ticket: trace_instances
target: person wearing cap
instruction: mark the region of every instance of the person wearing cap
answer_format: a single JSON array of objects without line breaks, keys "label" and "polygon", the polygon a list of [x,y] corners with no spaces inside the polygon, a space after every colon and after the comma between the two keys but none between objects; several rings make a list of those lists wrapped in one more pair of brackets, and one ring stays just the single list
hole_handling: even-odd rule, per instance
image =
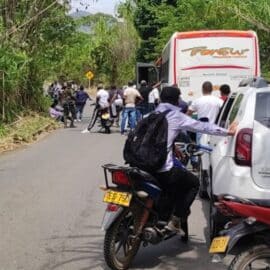
[{"label": "person wearing cap", "polygon": [[186,130],[187,131],[200,132],[213,135],[223,136],[234,135],[236,127],[231,128],[228,130],[211,123],[196,121],[189,116],[181,112],[179,107],[180,89],[176,87],[163,87],[160,97],[161,101],[156,110],[158,112],[170,111],[165,115],[168,122],[167,159],[161,169],[154,174],[164,191],[172,195],[172,202],[175,207],[174,214],[168,224],[168,229],[176,232],[180,232],[180,227],[186,227],[187,231],[187,219],[190,213],[190,208],[195,198],[199,188],[199,180],[197,176],[182,168],[174,166],[173,149],[174,142],[179,133]]}]

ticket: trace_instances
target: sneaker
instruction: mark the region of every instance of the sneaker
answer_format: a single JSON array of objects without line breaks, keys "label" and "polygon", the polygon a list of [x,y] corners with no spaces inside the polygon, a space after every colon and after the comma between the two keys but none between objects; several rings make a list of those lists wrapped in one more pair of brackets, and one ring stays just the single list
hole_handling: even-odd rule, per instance
[{"label": "sneaker", "polygon": [[79,119],[76,121],[80,122],[83,120]]},{"label": "sneaker", "polygon": [[172,216],[171,220],[170,220],[165,228],[170,231],[172,232],[179,233],[183,234],[183,231],[181,229],[180,218],[175,216]]},{"label": "sneaker", "polygon": [[89,133],[91,132],[87,129],[83,129],[85,130],[81,131],[82,134]]}]

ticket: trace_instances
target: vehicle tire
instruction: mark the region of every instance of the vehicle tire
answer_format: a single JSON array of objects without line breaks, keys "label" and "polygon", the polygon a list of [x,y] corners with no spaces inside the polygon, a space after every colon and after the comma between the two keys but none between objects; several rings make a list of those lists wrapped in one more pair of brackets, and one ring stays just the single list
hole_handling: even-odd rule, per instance
[{"label": "vehicle tire", "polygon": [[218,230],[215,216],[215,212],[213,204],[214,202],[211,200],[210,199],[209,206],[209,232],[210,244],[211,242],[216,235],[217,237]]},{"label": "vehicle tire", "polygon": [[[228,270],[242,270],[263,269],[269,269],[270,267],[270,247],[266,245],[259,245],[252,247],[241,253],[234,258],[229,267]],[[256,268],[252,268],[252,263],[259,259],[266,259],[267,261],[265,265],[263,267],[260,263],[260,268],[257,268],[255,264]]]},{"label": "vehicle tire", "polygon": [[208,193],[207,190],[207,177],[208,179],[207,171],[203,170],[202,167],[202,162],[200,157],[199,160],[198,175],[200,183],[199,193],[199,197],[202,199],[209,199]]},{"label": "vehicle tire", "polygon": [[[134,257],[137,253],[140,246],[141,240],[140,238],[132,238],[136,233],[137,229],[139,225],[139,215],[135,214],[130,208],[126,208],[123,212],[115,221],[110,228],[106,231],[104,243],[104,257],[107,264],[111,269],[118,270],[123,270],[128,269]],[[119,253],[122,247],[123,257],[118,258]]]}]

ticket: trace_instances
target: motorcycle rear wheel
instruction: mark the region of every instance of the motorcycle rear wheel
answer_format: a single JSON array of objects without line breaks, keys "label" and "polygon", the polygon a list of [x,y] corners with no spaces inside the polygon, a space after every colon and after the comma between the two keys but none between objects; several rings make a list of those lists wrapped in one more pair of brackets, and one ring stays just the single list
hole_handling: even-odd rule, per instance
[{"label": "motorcycle rear wheel", "polygon": [[229,267],[228,270],[243,270],[262,269],[260,270],[266,269],[270,269],[270,247],[266,245],[259,245],[252,247],[241,253],[237,256],[234,258]]},{"label": "motorcycle rear wheel", "polygon": [[[104,243],[104,257],[107,264],[111,269],[118,270],[123,270],[128,269],[134,257],[137,253],[141,243],[141,239],[132,237],[136,234],[137,229],[139,225],[139,219],[137,215],[129,208],[124,210],[122,214],[117,218],[110,228],[106,231]],[[118,257],[120,251],[122,251],[123,257]]]}]

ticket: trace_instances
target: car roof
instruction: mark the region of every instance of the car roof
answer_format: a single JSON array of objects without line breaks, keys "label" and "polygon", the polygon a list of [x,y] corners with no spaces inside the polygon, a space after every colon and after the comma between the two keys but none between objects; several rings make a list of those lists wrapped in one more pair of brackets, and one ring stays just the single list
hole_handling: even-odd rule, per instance
[{"label": "car roof", "polygon": [[247,92],[247,91],[252,89],[252,91],[261,92],[266,91],[270,91],[270,85],[268,81],[261,77],[256,77],[247,79],[241,81],[237,90],[238,94],[240,92],[242,93]]}]

